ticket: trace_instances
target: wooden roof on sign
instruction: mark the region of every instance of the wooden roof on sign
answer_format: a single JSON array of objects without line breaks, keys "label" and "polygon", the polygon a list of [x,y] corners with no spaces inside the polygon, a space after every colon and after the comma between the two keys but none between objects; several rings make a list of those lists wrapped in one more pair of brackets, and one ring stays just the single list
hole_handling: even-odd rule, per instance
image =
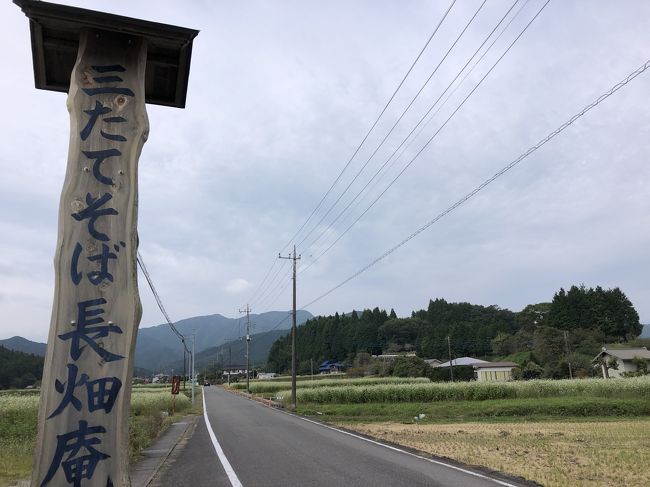
[{"label": "wooden roof on sign", "polygon": [[181,27],[141,20],[85,9],[50,3],[37,0],[14,0],[30,20],[30,25],[35,82],[36,88],[55,91],[68,92],[71,74],[76,60],[80,33],[82,29],[91,29],[114,32],[130,36],[137,36],[146,39],[148,47],[145,77],[145,99],[146,103],[185,108],[193,39],[200,31]]}]

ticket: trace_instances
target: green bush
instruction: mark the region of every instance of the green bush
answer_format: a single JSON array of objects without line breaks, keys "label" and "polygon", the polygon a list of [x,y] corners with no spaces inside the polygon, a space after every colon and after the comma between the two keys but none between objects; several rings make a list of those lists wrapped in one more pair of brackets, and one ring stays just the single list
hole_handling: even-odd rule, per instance
[{"label": "green bush", "polygon": [[[446,367],[438,367],[430,369],[428,376],[432,382],[446,382],[451,381],[451,377],[450,368]],[[474,370],[472,366],[454,366],[453,371],[454,381],[465,381],[474,380]]]}]

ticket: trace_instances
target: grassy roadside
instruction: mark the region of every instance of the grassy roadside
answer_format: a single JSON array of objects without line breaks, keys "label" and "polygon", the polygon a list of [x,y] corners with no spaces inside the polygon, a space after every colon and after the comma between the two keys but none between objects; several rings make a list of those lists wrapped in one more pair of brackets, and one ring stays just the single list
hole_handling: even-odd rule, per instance
[{"label": "grassy roadside", "polygon": [[[7,487],[19,480],[29,478],[32,468],[32,457],[37,431],[38,402],[39,398],[38,394],[25,394],[21,392],[4,391],[0,396],[0,466],[0,487]],[[184,394],[179,394],[176,400],[175,415],[171,416],[171,395],[168,387],[144,387],[140,386],[133,389],[129,422],[129,457],[132,463],[140,456],[140,452],[145,449],[171,424],[187,414],[202,414],[201,389],[197,387],[195,406],[191,406],[191,400]]]},{"label": "grassy roadside", "polygon": [[145,449],[163,432],[173,423],[179,420],[184,416],[190,414],[202,414],[201,387],[196,387],[195,392],[195,405],[192,407],[189,387],[185,393],[181,392],[176,398],[173,416],[172,412],[172,403],[170,390],[166,388],[162,391],[154,393],[140,387],[133,389],[129,422],[129,457],[131,464],[141,456],[141,452]]}]

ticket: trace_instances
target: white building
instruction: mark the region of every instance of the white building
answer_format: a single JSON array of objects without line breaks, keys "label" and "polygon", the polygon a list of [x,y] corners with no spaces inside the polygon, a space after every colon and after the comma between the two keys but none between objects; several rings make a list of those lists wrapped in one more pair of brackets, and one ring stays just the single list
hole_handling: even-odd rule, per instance
[{"label": "white building", "polygon": [[603,378],[609,378],[620,377],[625,372],[634,372],[638,371],[637,359],[645,360],[646,366],[646,370],[650,371],[650,351],[645,347],[633,347],[617,349],[608,349],[604,346],[602,350],[591,362],[600,366],[602,371]]},{"label": "white building", "polygon": [[505,381],[512,380],[512,370],[520,365],[513,362],[488,362],[484,363],[473,364],[477,381]]}]

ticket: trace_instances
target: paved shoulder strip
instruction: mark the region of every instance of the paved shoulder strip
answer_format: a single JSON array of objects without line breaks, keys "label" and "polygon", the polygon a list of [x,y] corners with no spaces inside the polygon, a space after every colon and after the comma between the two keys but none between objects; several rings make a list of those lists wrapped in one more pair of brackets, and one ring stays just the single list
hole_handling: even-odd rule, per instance
[{"label": "paved shoulder strip", "polygon": [[231,483],[232,487],[242,487],[242,485],[219,443],[213,430],[207,414],[207,410],[205,400],[205,393],[202,393],[202,399],[204,414],[204,418],[209,435],[219,459]]}]

